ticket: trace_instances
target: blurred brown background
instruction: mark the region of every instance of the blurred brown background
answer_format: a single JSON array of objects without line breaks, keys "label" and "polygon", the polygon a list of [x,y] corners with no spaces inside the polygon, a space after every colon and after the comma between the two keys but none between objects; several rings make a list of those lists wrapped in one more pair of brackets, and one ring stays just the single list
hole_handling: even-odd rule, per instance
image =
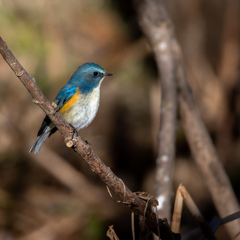
[{"label": "blurred brown background", "polygon": [[[80,131],[81,137],[91,143],[94,151],[126,184],[133,191],[145,191],[153,194],[154,164],[156,153],[157,134],[159,123],[160,89],[158,85],[156,68],[149,46],[139,29],[133,5],[130,1],[92,0],[51,1],[43,0],[1,0],[0,5],[1,35],[22,65],[36,80],[41,89],[51,101],[79,65],[89,61],[98,63],[115,76],[104,81],[101,88],[101,103],[97,117],[89,127]],[[104,239],[108,226],[113,224],[120,239],[131,239],[130,210],[118,205],[109,197],[105,186],[100,180],[71,149],[67,149],[59,132],[47,140],[39,154],[28,154],[44,115],[40,108],[33,104],[31,97],[1,57],[0,60],[0,239]],[[240,9],[240,2],[236,0],[205,1],[180,0],[182,1],[167,1],[167,8],[174,24],[176,34],[182,48],[188,77],[203,117],[238,198],[240,198],[240,178],[239,174],[240,162],[240,83],[239,79]],[[173,196],[178,185],[182,182],[187,188],[208,221],[217,214],[206,188],[193,161],[182,130],[179,124],[177,134],[176,160],[174,176]],[[192,217],[186,209],[183,211],[182,233],[188,232],[196,226]]]}]

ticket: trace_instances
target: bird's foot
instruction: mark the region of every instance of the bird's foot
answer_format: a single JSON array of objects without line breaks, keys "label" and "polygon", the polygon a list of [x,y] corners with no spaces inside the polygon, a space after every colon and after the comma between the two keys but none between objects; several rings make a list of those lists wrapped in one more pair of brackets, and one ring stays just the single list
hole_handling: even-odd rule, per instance
[{"label": "bird's foot", "polygon": [[88,140],[83,140],[88,146],[88,151],[87,156],[89,156],[90,155],[92,150],[91,151],[92,144],[87,141]]},{"label": "bird's foot", "polygon": [[[72,136],[70,138],[66,138],[65,140],[66,144],[69,148],[72,147],[76,146],[77,142],[77,137],[80,137],[81,138],[78,133],[78,132],[75,127],[70,124],[73,130],[72,132]],[[88,148],[88,152],[87,155],[88,157],[91,153],[92,149],[91,150],[92,144],[91,144],[86,140],[82,140],[87,144]]]},{"label": "bird's foot", "polygon": [[71,124],[69,125],[73,128],[72,135],[72,139],[76,139],[79,135],[77,129],[73,126]]},{"label": "bird's foot", "polygon": [[72,136],[65,139],[66,146],[70,148],[73,147],[75,147],[77,143],[77,138],[79,135],[77,130],[70,124],[73,129],[72,134]]}]

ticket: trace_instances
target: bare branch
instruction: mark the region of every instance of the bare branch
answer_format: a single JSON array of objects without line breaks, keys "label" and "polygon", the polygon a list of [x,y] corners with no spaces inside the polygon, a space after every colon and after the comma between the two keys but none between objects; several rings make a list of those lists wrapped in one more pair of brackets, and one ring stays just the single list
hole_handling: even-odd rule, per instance
[{"label": "bare branch", "polygon": [[168,224],[167,224],[166,220],[158,219],[158,223],[156,221],[156,215],[149,206],[146,212],[146,202],[141,199],[135,194],[126,187],[122,180],[117,177],[111,170],[110,168],[106,166],[96,154],[92,151],[87,143],[81,139],[79,135],[73,138],[73,134],[74,129],[66,122],[59,112],[56,111],[54,107],[49,100],[45,97],[36,84],[34,80],[25,70],[20,64],[12,53],[8,48],[5,42],[4,42],[0,36],[0,52],[13,71],[20,80],[24,85],[32,96],[34,102],[38,104],[42,109],[49,117],[58,129],[63,136],[68,146],[69,141],[73,141],[73,148],[85,161],[89,166],[93,172],[97,173],[100,178],[115,192],[120,199],[122,203],[131,208],[132,211],[137,215],[144,216],[146,225],[147,228],[153,231],[157,234],[158,232],[158,224],[160,229],[160,232],[162,239],[174,239]]}]

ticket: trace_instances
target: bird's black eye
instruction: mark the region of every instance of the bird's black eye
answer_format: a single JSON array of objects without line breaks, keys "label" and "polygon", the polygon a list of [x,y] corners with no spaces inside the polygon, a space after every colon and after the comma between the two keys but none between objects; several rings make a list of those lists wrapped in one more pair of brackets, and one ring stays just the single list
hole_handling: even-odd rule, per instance
[{"label": "bird's black eye", "polygon": [[95,72],[97,71],[93,72],[93,74],[96,78],[99,74],[99,72]]}]

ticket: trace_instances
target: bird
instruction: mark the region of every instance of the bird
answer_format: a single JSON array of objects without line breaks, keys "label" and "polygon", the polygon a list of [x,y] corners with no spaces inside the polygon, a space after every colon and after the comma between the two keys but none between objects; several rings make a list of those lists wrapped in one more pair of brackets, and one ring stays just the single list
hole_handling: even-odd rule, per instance
[{"label": "bird", "polygon": [[[96,115],[98,111],[100,99],[100,87],[102,82],[104,78],[108,76],[112,76],[112,74],[106,72],[100,65],[91,62],[87,62],[80,66],[74,73],[70,79],[63,87],[59,92],[54,100],[58,107],[58,110],[66,121],[77,131],[88,126],[92,122]],[[38,132],[36,140],[33,145],[29,151],[29,153],[34,152],[35,154],[39,152],[45,140],[57,131],[57,128],[47,115],[46,115]]]}]

